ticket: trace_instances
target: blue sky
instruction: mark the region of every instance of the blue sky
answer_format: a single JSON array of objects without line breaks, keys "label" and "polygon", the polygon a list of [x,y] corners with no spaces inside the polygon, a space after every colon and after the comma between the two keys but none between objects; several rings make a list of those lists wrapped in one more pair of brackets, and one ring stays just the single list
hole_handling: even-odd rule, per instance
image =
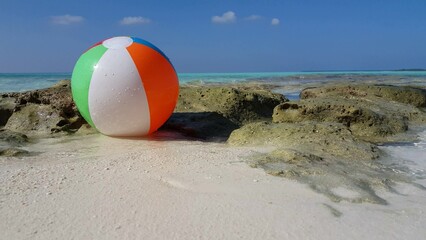
[{"label": "blue sky", "polygon": [[104,0],[81,1],[73,0],[0,0],[0,72],[71,72],[77,59],[83,51],[93,44],[108,37],[124,35],[136,36],[152,42],[170,58],[178,72],[241,72],[321,70],[363,70],[411,68],[426,68],[426,0],[420,0],[263,0],[177,0],[157,1],[131,0],[114,1]]}]

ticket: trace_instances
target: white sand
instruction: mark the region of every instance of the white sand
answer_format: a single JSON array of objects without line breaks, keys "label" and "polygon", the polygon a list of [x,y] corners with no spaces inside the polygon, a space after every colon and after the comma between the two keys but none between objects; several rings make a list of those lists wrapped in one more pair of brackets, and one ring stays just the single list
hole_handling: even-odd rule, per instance
[{"label": "white sand", "polygon": [[[0,239],[7,239],[424,239],[426,235],[426,191],[407,185],[399,185],[398,189],[406,196],[383,192],[379,193],[391,204],[387,206],[369,204],[335,203],[299,183],[265,174],[263,170],[251,168],[244,162],[244,158],[253,152],[247,148],[230,148],[223,144],[182,141],[157,141],[116,139],[96,135],[63,142],[59,139],[44,140],[33,147],[43,152],[33,157],[0,159]],[[355,194],[345,189],[335,189],[342,194]],[[340,217],[334,216],[330,207],[336,209],[335,214],[343,213]]]}]

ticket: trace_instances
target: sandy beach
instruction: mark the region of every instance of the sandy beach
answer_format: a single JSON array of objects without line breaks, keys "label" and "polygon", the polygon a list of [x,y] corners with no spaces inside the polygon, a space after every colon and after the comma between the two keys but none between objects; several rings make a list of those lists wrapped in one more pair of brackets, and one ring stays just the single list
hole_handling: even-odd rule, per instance
[{"label": "sandy beach", "polygon": [[[1,239],[203,239],[423,239],[424,233],[426,192],[409,184],[398,184],[398,194],[381,190],[379,194],[388,201],[389,205],[348,203],[344,201],[337,203],[311,190],[307,185],[266,174],[263,170],[249,167],[245,160],[247,156],[266,149],[242,147],[230,147],[223,143],[213,143],[194,141],[129,140],[111,138],[98,135],[65,139],[44,139],[30,147],[39,154],[21,159],[1,158],[0,179],[0,215],[2,219],[0,225]],[[334,189],[341,195],[351,196],[356,193],[344,188]]]}]

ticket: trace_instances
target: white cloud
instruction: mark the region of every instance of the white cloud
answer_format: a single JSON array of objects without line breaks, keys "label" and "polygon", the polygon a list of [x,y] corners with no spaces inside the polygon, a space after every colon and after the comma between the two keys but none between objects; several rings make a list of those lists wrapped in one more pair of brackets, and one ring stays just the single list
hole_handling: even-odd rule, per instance
[{"label": "white cloud", "polygon": [[60,25],[67,25],[79,23],[84,21],[84,18],[81,16],[75,16],[67,14],[65,15],[57,16],[53,16],[51,17],[51,21],[53,24]]},{"label": "white cloud", "polygon": [[258,20],[262,18],[261,17],[260,15],[251,15],[247,17],[246,16],[245,20],[252,21]]},{"label": "white cloud", "polygon": [[124,17],[120,22],[121,25],[126,25],[143,24],[147,24],[151,23],[151,19],[142,17],[140,16],[133,17],[129,16],[130,17]]},{"label": "white cloud", "polygon": [[223,13],[222,16],[213,16],[211,19],[212,22],[215,23],[231,23],[236,21],[236,16],[234,12],[233,11],[230,11]]},{"label": "white cloud", "polygon": [[271,21],[271,25],[279,25],[280,24],[280,20],[277,18],[273,18]]}]

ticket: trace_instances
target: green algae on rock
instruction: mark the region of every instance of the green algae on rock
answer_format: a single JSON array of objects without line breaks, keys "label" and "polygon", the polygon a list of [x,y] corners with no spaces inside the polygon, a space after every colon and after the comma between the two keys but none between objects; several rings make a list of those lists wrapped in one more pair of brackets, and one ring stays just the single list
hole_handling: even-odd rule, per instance
[{"label": "green algae on rock", "polygon": [[270,91],[259,89],[254,89],[250,90],[242,88],[225,86],[184,86],[180,88],[179,101],[174,112],[216,112],[238,125],[242,125],[249,122],[265,119],[270,119],[275,106],[288,100],[280,94],[270,92]]}]

